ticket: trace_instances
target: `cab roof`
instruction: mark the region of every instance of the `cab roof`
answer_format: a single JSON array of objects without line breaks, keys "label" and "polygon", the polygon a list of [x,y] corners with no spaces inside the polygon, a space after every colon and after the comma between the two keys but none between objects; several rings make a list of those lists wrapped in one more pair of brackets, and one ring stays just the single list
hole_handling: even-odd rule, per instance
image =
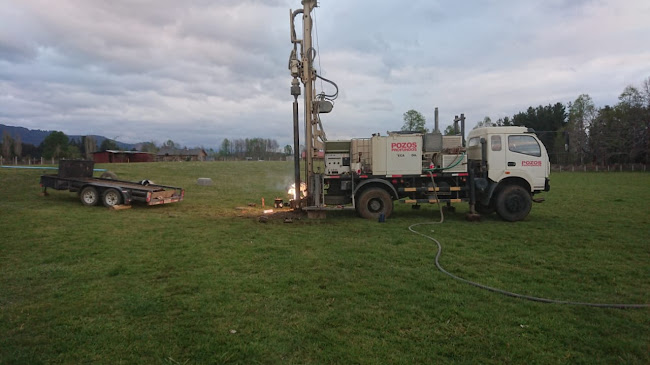
[{"label": "cab roof", "polygon": [[530,133],[534,133],[534,130],[530,128],[518,126],[502,126],[500,127],[485,127],[474,129],[469,132],[468,137],[469,138],[491,134],[513,134]]}]

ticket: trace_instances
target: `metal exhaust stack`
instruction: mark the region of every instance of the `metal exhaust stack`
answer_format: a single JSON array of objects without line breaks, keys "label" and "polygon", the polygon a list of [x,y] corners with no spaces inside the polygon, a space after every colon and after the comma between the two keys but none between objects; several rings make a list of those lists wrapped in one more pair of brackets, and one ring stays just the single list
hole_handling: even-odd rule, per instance
[{"label": "metal exhaust stack", "polygon": [[461,120],[461,128],[462,142],[462,146],[465,147],[466,147],[465,134],[465,118],[464,113],[461,113],[460,122]]},{"label": "metal exhaust stack", "polygon": [[435,127],[434,132],[439,133],[440,133],[439,126],[439,114],[438,107],[435,107],[434,112],[434,117]]},{"label": "metal exhaust stack", "polygon": [[465,135],[465,119],[464,113],[461,113],[459,118],[457,114],[454,118],[454,134],[457,135],[459,134],[458,122],[460,122],[461,127],[460,128],[460,133],[462,137],[462,146],[464,147],[466,146]]}]

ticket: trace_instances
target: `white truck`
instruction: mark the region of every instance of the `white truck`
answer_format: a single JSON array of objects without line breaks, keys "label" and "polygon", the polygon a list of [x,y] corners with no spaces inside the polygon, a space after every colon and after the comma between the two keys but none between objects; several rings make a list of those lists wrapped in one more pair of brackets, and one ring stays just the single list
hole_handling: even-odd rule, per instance
[{"label": "white truck", "polygon": [[473,130],[468,134],[467,147],[463,147],[463,139],[461,135],[443,136],[439,133],[415,133],[393,132],[386,136],[374,135],[370,138],[325,142],[324,173],[315,175],[314,194],[320,194],[316,199],[316,208],[334,207],[338,208],[353,207],[362,217],[373,219],[391,216],[394,201],[411,204],[417,208],[422,203],[444,203],[469,202],[471,215],[496,213],[506,221],[518,221],[524,219],[530,212],[533,201],[540,202],[544,199],[533,199],[534,195],[550,189],[549,180],[550,166],[547,151],[533,131],[523,127],[488,127]]},{"label": "white truck", "polygon": [[[294,98],[293,111],[294,151],[300,151],[298,98],[301,94],[300,83],[304,85],[305,161],[305,195],[296,194],[290,205],[318,214],[329,209],[356,209],[361,216],[373,219],[391,216],[394,201],[412,204],[416,209],[423,203],[446,203],[449,209],[454,202],[470,202],[469,218],[475,218],[495,211],[506,221],[520,221],[529,214],[533,202],[544,199],[533,199],[534,195],[550,189],[549,180],[550,165],[545,147],[532,130],[522,127],[488,127],[470,131],[467,142],[464,138],[464,115],[453,120],[462,122],[460,135],[444,136],[439,132],[436,107],[436,124],[433,133],[391,132],[386,136],[374,135],[370,138],[341,141],[328,141],[319,114],[330,113],[338,93],[338,85],[319,75],[313,64],[316,54],[312,40],[312,10],[318,6],[316,0],[302,0],[302,8],[290,12],[290,32],[293,48],[289,57],[288,67],[293,78],[290,91]],[[315,86],[316,78],[336,88],[334,94],[316,93]],[[294,169],[295,187],[301,186],[300,156],[297,152],[294,156]],[[296,20],[302,18],[302,39],[296,29]],[[324,150],[323,166],[317,166],[314,160],[320,160]]]}]

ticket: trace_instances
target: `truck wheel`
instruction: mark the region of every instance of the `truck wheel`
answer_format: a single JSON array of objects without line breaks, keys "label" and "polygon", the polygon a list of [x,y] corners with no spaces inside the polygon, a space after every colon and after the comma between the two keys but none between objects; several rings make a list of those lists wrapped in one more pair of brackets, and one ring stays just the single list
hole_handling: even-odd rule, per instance
[{"label": "truck wheel", "polygon": [[530,212],[532,205],[532,201],[531,194],[522,187],[518,185],[508,185],[499,194],[496,201],[496,210],[499,216],[503,219],[511,222],[523,220]]},{"label": "truck wheel", "polygon": [[122,200],[122,196],[120,192],[118,190],[111,188],[112,189],[107,189],[104,193],[102,199],[104,206],[109,207],[110,207],[121,204]]},{"label": "truck wheel", "polygon": [[100,175],[100,178],[104,179],[117,180],[117,178],[118,178],[116,174],[110,171],[106,171]]},{"label": "truck wheel", "polygon": [[80,199],[82,203],[83,204],[87,206],[92,206],[96,205],[99,201],[99,195],[96,188],[95,188],[91,186],[86,186],[81,190],[80,195]]},{"label": "truck wheel", "polygon": [[393,202],[389,193],[385,190],[381,188],[371,188],[362,192],[357,203],[357,211],[363,218],[372,219],[378,219],[383,212],[385,218],[388,218],[392,212],[393,208]]}]

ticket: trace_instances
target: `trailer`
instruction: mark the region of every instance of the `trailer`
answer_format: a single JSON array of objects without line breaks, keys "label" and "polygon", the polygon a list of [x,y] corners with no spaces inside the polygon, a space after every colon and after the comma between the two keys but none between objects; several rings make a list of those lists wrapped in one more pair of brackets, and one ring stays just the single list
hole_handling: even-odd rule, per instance
[{"label": "trailer", "polygon": [[58,190],[65,190],[78,193],[82,204],[89,206],[97,205],[101,202],[105,207],[112,207],[120,205],[129,205],[136,201],[149,205],[158,205],[179,202],[184,199],[184,189],[177,187],[154,184],[148,180],[133,182],[116,179],[114,174],[105,173],[99,178],[93,176],[94,161],[81,160],[60,160],[58,174],[48,174],[40,176],[40,185],[43,189],[43,193],[47,195],[47,188]]}]

